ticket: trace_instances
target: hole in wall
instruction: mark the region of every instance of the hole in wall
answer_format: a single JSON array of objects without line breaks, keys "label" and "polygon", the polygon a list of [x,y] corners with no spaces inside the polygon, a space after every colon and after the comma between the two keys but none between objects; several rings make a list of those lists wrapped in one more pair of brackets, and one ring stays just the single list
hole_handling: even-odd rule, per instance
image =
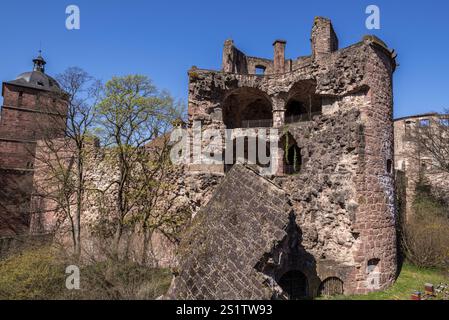
[{"label": "hole in wall", "polygon": [[392,161],[391,159],[387,159],[386,168],[387,174],[392,174]]},{"label": "hole in wall", "polygon": [[301,271],[293,270],[286,273],[282,276],[278,282],[279,285],[282,289],[287,295],[289,300],[299,300],[306,299],[308,295],[308,282],[306,277]]},{"label": "hole in wall", "polygon": [[266,67],[261,65],[257,65],[256,67],[255,65],[255,74],[258,75],[264,75],[266,71]]},{"label": "hole in wall", "polygon": [[370,259],[367,264],[367,272],[370,273],[377,272],[379,271],[379,267],[380,259],[376,258],[372,258],[374,259]]}]

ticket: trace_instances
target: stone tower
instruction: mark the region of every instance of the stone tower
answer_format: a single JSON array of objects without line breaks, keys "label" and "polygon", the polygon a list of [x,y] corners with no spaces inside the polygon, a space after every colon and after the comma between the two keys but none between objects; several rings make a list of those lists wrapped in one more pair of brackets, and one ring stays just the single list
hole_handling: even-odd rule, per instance
[{"label": "stone tower", "polygon": [[34,159],[36,148],[36,141],[45,137],[52,137],[57,138],[63,136],[66,123],[67,103],[67,97],[54,79],[45,73],[46,62],[40,54],[33,61],[34,67],[32,71],[20,74],[15,80],[2,83],[3,106],[1,110],[0,127],[0,235],[20,234],[28,231],[29,217],[29,207],[33,183],[34,165]]},{"label": "stone tower", "polygon": [[285,40],[274,41],[274,60],[249,56],[236,48],[232,40],[225,41],[221,71],[190,69],[188,112],[190,123],[201,122],[203,131],[208,128],[240,130],[246,128],[276,128],[281,134],[278,142],[279,156],[278,167],[274,176],[261,176],[255,168],[239,165],[195,164],[190,166],[191,173],[204,172],[214,175],[226,175],[207,206],[198,213],[181,243],[179,272],[170,290],[169,297],[187,299],[225,299],[308,298],[323,294],[361,294],[387,288],[395,281],[396,271],[395,197],[393,167],[392,77],[396,67],[395,54],[380,39],[367,35],[359,42],[342,49],[338,48],[338,39],[330,20],[318,16],[314,21],[311,37],[311,55],[292,59],[285,58]]}]

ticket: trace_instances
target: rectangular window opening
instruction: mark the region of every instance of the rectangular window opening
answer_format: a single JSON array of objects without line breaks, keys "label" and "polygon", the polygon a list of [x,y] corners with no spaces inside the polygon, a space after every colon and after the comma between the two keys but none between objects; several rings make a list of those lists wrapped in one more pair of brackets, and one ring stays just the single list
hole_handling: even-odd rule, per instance
[{"label": "rectangular window opening", "polygon": [[256,75],[264,75],[266,70],[266,67],[264,66],[257,66],[256,65],[255,70]]}]

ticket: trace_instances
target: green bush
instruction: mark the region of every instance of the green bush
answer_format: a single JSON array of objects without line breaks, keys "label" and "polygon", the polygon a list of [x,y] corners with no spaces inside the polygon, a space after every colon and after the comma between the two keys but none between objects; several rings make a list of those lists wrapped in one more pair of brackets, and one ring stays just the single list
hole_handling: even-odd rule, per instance
[{"label": "green bush", "polygon": [[415,199],[413,203],[413,212],[416,217],[422,220],[431,217],[444,217],[449,218],[448,213],[448,208],[444,201],[438,198],[432,194],[432,190],[430,186],[420,182],[417,186],[416,191],[416,195]]},{"label": "green bush", "polygon": [[427,185],[418,185],[417,192],[413,206],[413,215],[404,222],[401,233],[403,238],[402,243],[407,260],[420,267],[436,267],[443,268],[449,266],[449,219],[447,213],[447,207],[443,202],[432,195],[431,190]]}]

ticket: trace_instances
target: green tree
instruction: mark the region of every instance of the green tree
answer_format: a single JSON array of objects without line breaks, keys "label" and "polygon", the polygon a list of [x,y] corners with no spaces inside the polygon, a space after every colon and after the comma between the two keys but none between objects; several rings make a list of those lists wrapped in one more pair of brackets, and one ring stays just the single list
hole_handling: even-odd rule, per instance
[{"label": "green tree", "polygon": [[[173,98],[166,92],[160,92],[147,77],[139,75],[129,75],[121,77],[115,77],[106,83],[104,90],[104,97],[97,107],[98,119],[98,129],[108,157],[116,171],[106,189],[111,188],[114,196],[113,231],[112,255],[118,259],[120,241],[127,224],[140,209],[145,198],[149,196],[149,186],[153,186],[157,175],[141,169],[148,163],[148,151],[146,147],[149,142],[165,135],[171,128],[172,122],[182,113],[181,104],[175,102]],[[159,170],[161,166],[156,164],[155,170]],[[154,161],[159,161],[156,155]],[[146,175],[150,180],[145,180]]]},{"label": "green tree", "polygon": [[[49,126],[41,128],[43,136],[40,142],[40,150],[36,155],[36,159],[44,174],[40,175],[35,192],[35,203],[39,203],[41,198],[45,204],[43,208],[36,208],[37,211],[50,211],[64,222],[68,221],[71,236],[73,243],[74,253],[78,258],[81,253],[81,217],[84,210],[84,202],[87,183],[86,164],[93,150],[94,139],[92,133],[95,116],[95,106],[99,101],[101,89],[101,83],[79,67],[71,67],[56,77],[61,88],[61,92],[55,93],[54,101],[64,100],[68,104],[59,107],[49,106]],[[65,125],[61,125],[61,121],[65,121]]]}]

